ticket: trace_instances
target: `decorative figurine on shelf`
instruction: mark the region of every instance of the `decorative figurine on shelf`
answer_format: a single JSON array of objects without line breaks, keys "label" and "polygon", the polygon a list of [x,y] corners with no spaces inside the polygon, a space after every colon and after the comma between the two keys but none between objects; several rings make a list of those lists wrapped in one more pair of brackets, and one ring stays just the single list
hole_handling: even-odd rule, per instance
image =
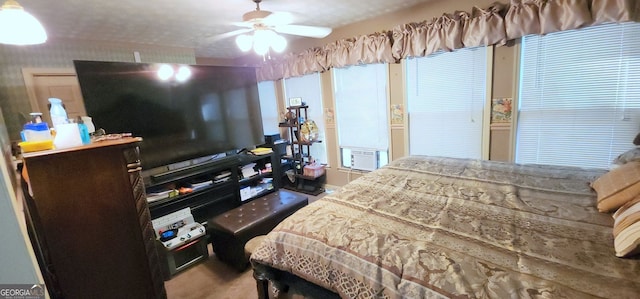
[{"label": "decorative figurine on shelf", "polygon": [[301,125],[300,130],[300,140],[304,142],[312,142],[318,140],[319,136],[319,132],[318,127],[314,121],[312,120],[307,120]]},{"label": "decorative figurine on shelf", "polygon": [[292,111],[290,111],[285,114],[285,122],[286,122],[290,124],[295,124],[297,119],[296,113]]}]

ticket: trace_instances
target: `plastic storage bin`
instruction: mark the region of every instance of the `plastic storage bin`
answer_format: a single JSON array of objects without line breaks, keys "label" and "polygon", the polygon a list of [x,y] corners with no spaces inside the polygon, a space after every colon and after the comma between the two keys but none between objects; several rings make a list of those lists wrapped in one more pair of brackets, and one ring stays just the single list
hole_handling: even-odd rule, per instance
[{"label": "plastic storage bin", "polygon": [[49,150],[54,148],[53,141],[54,140],[45,140],[41,141],[27,141],[18,143],[18,144],[21,148],[23,152],[32,152],[36,151]]},{"label": "plastic storage bin", "polygon": [[32,142],[41,141],[52,140],[52,136],[49,129],[47,123],[42,122],[38,123],[31,123],[25,124],[23,128],[24,128],[23,132],[24,136],[24,141]]},{"label": "plastic storage bin", "polygon": [[325,172],[325,166],[321,164],[309,164],[303,167],[303,175],[306,176],[316,178],[323,175]]}]

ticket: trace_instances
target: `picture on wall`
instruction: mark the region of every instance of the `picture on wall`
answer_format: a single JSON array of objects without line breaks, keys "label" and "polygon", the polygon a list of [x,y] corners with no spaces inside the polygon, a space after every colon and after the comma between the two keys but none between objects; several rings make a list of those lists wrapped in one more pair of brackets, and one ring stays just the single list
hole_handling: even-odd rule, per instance
[{"label": "picture on wall", "polygon": [[325,123],[328,124],[334,124],[335,121],[333,109],[331,108],[325,108]]},{"label": "picture on wall", "polygon": [[497,98],[492,100],[491,123],[502,123],[511,122],[512,116],[512,98]]},{"label": "picture on wall", "polygon": [[394,124],[402,124],[403,122],[404,117],[404,113],[402,104],[394,104],[392,105],[391,106],[391,123]]}]

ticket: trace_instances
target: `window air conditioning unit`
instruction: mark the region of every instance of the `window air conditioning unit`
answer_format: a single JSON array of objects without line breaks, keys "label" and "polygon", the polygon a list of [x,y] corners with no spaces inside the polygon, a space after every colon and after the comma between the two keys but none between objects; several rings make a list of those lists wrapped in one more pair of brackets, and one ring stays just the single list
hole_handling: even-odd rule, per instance
[{"label": "window air conditioning unit", "polygon": [[372,150],[352,149],[351,152],[351,163],[352,169],[363,170],[368,171],[372,171],[377,169],[378,159],[376,150]]}]

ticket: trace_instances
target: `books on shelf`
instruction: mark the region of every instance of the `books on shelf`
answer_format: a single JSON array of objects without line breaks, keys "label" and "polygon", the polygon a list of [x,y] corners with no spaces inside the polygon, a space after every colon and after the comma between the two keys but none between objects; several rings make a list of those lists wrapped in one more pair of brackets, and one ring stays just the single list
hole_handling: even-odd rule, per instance
[{"label": "books on shelf", "polygon": [[260,174],[254,169],[257,163],[250,163],[241,167],[241,171],[243,179],[244,178],[249,178],[251,177]]},{"label": "books on shelf", "polygon": [[214,176],[213,181],[214,185],[215,184],[221,183],[227,181],[231,178],[231,172],[229,171],[224,171]]},{"label": "books on shelf", "polygon": [[265,189],[261,186],[248,186],[241,189],[240,192],[241,197],[241,201],[245,201],[254,197]]},{"label": "books on shelf", "polygon": [[211,180],[207,181],[206,181],[198,183],[193,183],[191,184],[191,188],[195,191],[200,189],[203,188],[204,188],[213,184],[213,181]]},{"label": "books on shelf", "polygon": [[149,193],[146,194],[147,202],[150,202],[149,203],[164,199],[176,196],[179,194],[178,190],[172,189],[168,189],[170,190],[165,190],[157,192]]},{"label": "books on shelf", "polygon": [[246,186],[246,187],[240,189],[240,191],[241,201],[245,201],[251,197],[251,188],[250,186]]},{"label": "books on shelf", "polygon": [[273,150],[270,148],[263,147],[259,147],[251,151],[251,153],[255,155],[267,155],[273,153]]},{"label": "books on shelf", "polygon": [[263,178],[260,183],[254,186],[246,186],[241,188],[240,191],[241,201],[245,201],[255,197],[265,191],[272,190],[274,189],[273,182],[273,178]]}]

